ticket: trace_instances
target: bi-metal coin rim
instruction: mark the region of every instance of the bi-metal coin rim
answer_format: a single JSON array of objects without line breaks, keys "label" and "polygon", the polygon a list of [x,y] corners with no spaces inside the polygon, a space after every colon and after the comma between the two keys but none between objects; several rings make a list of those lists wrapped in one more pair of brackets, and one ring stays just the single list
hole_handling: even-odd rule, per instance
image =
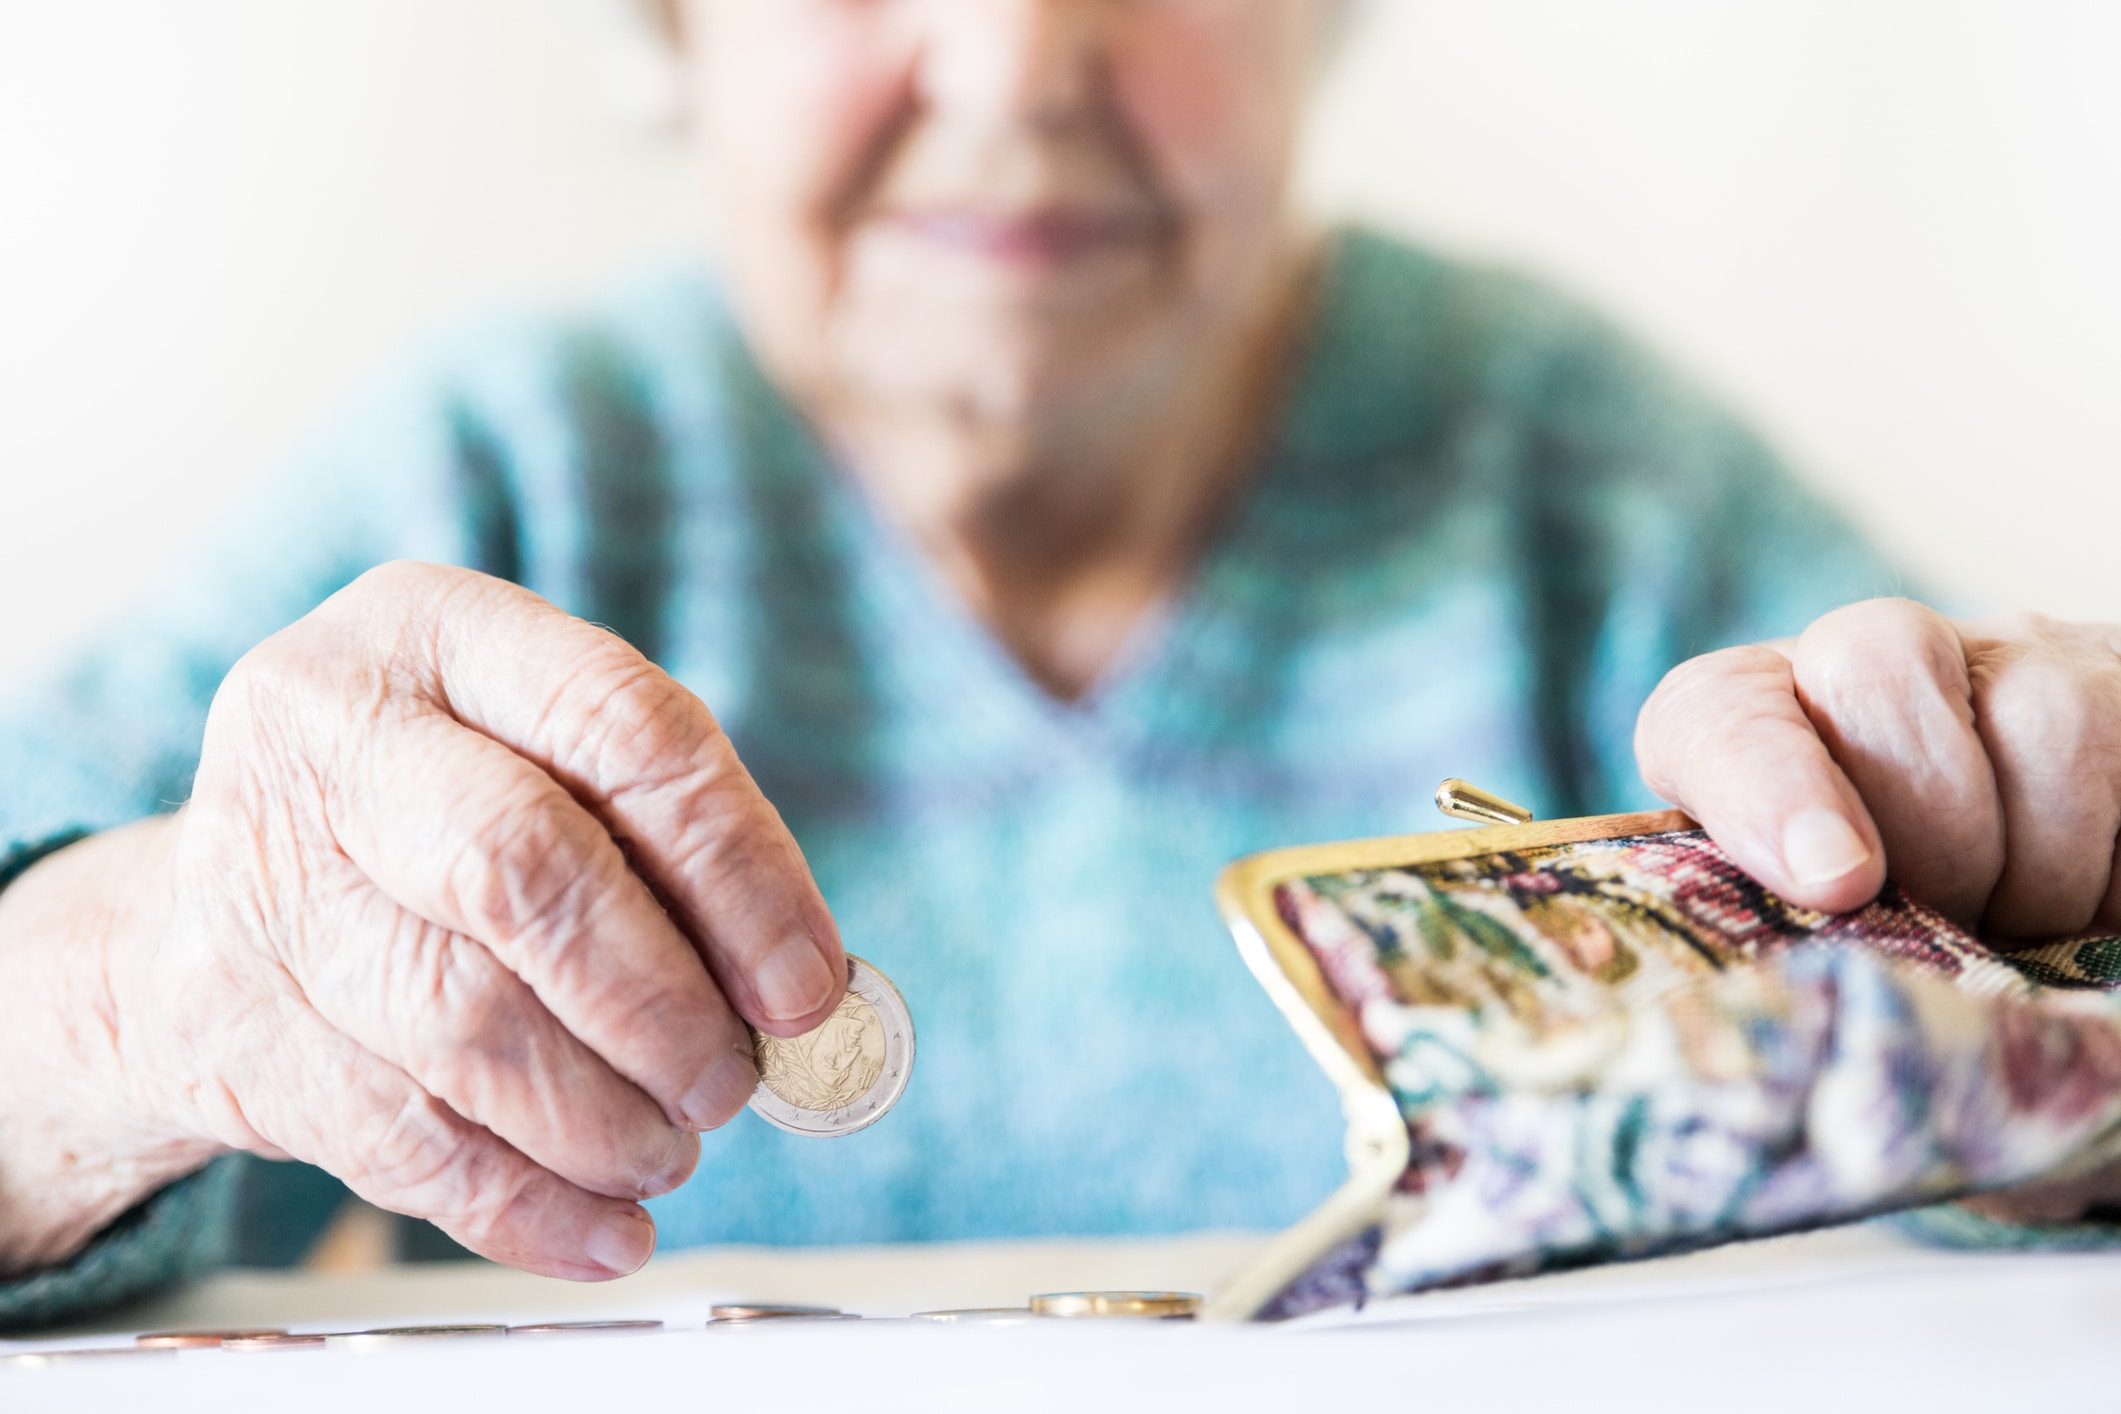
[{"label": "bi-metal coin rim", "polygon": [[1038,1316],[1052,1318],[1190,1318],[1197,1314],[1204,1302],[1200,1294],[1168,1291],[1111,1291],[1094,1292],[1048,1293],[1029,1297],[1029,1307]]},{"label": "bi-metal coin rim", "polygon": [[871,964],[848,953],[849,988],[872,1007],[885,1031],[886,1051],[882,1070],[870,1089],[848,1105],[827,1112],[797,1108],[767,1088],[762,1078],[748,1106],[764,1120],[785,1131],[812,1137],[835,1137],[858,1132],[882,1118],[903,1094],[910,1079],[915,1053],[914,1029],[910,1011],[895,985]]}]

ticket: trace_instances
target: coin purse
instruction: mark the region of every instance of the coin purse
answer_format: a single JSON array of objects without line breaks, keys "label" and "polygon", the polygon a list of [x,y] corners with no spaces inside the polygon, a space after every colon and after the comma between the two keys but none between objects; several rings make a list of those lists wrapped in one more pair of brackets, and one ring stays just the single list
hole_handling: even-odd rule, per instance
[{"label": "coin purse", "polygon": [[1343,1095],[1351,1177],[1319,1210],[1282,1235],[1218,1295],[1209,1315],[1276,1319],[1391,1295],[1813,1227],[2091,1167],[2121,1153],[2121,938],[2086,940],[2003,956],[1889,886],[1870,907],[1839,917],[1792,907],[1750,879],[1682,813],[1667,812],[1486,828],[1280,850],[1234,862],[1219,881],[1219,905],[1249,965]]}]

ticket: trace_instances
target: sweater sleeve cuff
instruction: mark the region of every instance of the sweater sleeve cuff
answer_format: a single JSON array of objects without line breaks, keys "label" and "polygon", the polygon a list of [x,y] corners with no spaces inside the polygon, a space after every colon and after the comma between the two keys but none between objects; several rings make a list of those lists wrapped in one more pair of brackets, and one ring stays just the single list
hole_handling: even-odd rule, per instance
[{"label": "sweater sleeve cuff", "polygon": [[43,859],[89,836],[92,832],[86,829],[73,829],[36,840],[22,842],[0,841],[0,889],[5,889],[29,869]]},{"label": "sweater sleeve cuff", "polygon": [[[115,1220],[75,1256],[63,1264],[0,1281],[0,1332],[50,1325],[142,1297],[199,1269],[225,1246],[233,1209],[235,1167],[224,1159],[165,1188]],[[39,861],[92,833],[78,828],[32,841],[0,843],[0,890],[7,887]]]},{"label": "sweater sleeve cuff", "polygon": [[0,1282],[0,1331],[14,1331],[55,1324],[145,1296],[177,1282],[212,1263],[227,1244],[233,1216],[237,1166],[224,1158],[156,1193],[109,1225],[68,1262]]}]

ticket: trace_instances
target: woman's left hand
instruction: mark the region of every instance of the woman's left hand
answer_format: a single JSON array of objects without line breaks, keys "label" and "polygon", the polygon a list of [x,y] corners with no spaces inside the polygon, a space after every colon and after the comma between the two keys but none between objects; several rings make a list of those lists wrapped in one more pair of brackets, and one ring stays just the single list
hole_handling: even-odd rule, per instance
[{"label": "woman's left hand", "polygon": [[2004,946],[2121,928],[2121,626],[2069,624],[2027,615],[1956,622],[1906,600],[1874,600],[1834,611],[1792,642],[1728,649],[1686,662],[1668,675],[1641,712],[1636,739],[1638,761],[1650,788],[1694,816],[1741,867],[1794,904],[1835,912],[1855,909],[1874,898],[1889,873],[1908,894],[1982,937]]}]

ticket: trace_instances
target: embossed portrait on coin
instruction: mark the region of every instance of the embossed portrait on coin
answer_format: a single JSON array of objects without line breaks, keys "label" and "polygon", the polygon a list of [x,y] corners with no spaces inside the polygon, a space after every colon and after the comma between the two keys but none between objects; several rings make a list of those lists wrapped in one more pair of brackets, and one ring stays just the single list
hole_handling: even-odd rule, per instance
[{"label": "embossed portrait on coin", "polygon": [[828,1111],[850,1104],[868,1091],[880,1076],[886,1055],[886,1032],[874,1008],[858,994],[849,991],[824,1023],[800,1037],[783,1039],[760,1035],[757,1052],[762,1082],[776,1097],[805,1110]]}]

